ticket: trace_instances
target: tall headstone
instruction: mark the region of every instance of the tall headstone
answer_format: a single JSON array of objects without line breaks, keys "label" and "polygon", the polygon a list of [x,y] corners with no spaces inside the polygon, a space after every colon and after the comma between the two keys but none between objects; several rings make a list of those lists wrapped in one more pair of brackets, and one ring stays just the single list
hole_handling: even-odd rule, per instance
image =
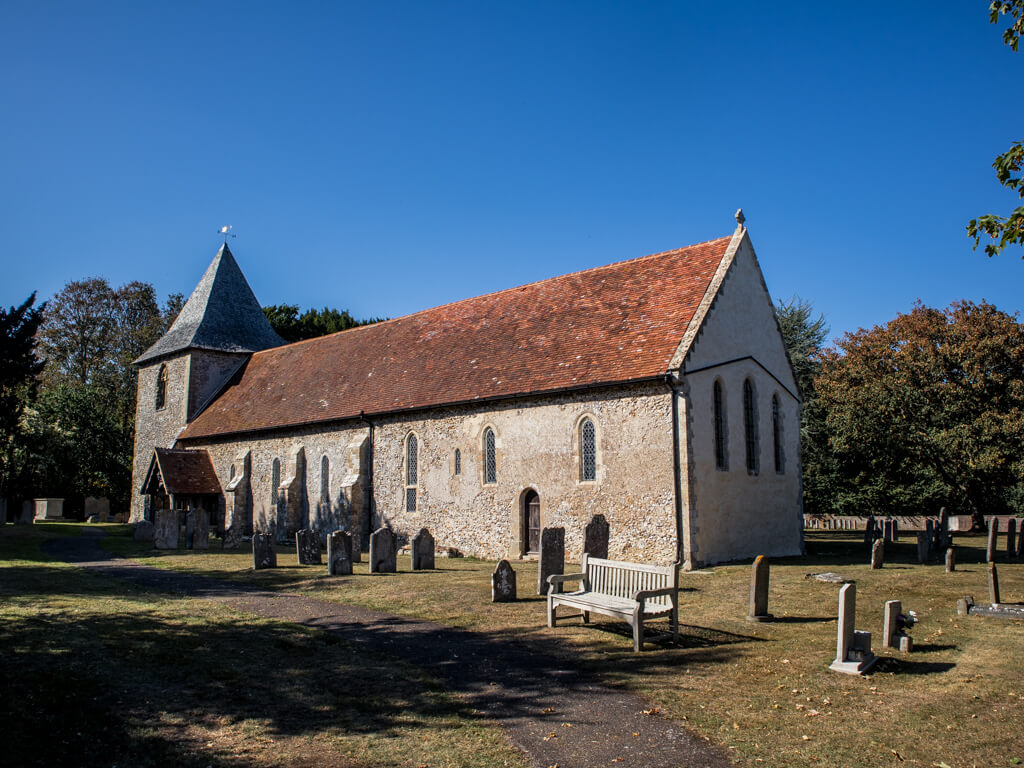
[{"label": "tall headstone", "polygon": [[754,560],[752,567],[749,599],[750,603],[747,621],[756,622],[762,622],[771,621],[774,617],[768,611],[770,572],[769,562],[765,556],[759,555]]},{"label": "tall headstone", "polygon": [[899,520],[896,518],[892,518],[892,538],[893,542],[899,542]]},{"label": "tall headstone", "polygon": [[990,600],[991,604],[999,604],[1001,601],[996,563],[988,563],[988,580]]},{"label": "tall headstone", "polygon": [[375,573],[396,572],[397,568],[396,563],[396,536],[390,529],[383,527],[373,533],[370,537],[369,560],[369,573]]},{"label": "tall headstone", "polygon": [[94,515],[98,517],[100,522],[106,522],[110,516],[110,503],[108,497],[94,497],[90,496],[85,498],[84,503],[84,514],[87,519]]},{"label": "tall headstone", "polygon": [[167,509],[156,510],[155,518],[154,546],[158,549],[177,549],[179,544],[179,516],[177,510]]},{"label": "tall headstone", "polygon": [[349,575],[353,572],[352,561],[352,535],[345,531],[334,531],[328,535],[327,544],[328,575]]},{"label": "tall headstone", "polygon": [[491,577],[492,592],[492,602],[514,602],[517,596],[516,581],[516,574],[514,570],[507,560],[501,560],[497,565]]},{"label": "tall headstone", "polygon": [[33,502],[29,500],[24,500],[22,506],[21,514],[17,520],[17,524],[30,524],[33,522],[34,512],[34,506]]},{"label": "tall headstone", "polygon": [[273,536],[269,534],[255,533],[252,538],[253,564],[254,570],[273,568],[277,566],[277,559]]},{"label": "tall headstone", "polygon": [[885,543],[892,543],[893,520],[890,518],[886,518],[883,522],[883,536],[882,541]]},{"label": "tall headstone", "polygon": [[539,559],[537,595],[547,595],[550,587],[547,580],[549,576],[564,573],[564,528],[560,527],[542,528]]},{"label": "tall headstone", "polygon": [[986,562],[991,563],[995,561],[995,556],[997,544],[998,523],[998,519],[994,514],[990,519],[988,531],[988,536],[986,552]]},{"label": "tall headstone", "polygon": [[955,550],[952,546],[946,549],[945,562],[945,570],[947,573],[951,573],[955,571],[956,558],[955,557]]},{"label": "tall headstone", "polygon": [[584,537],[584,547],[583,552],[589,556],[602,559],[608,559],[608,554],[610,527],[604,515],[598,514],[593,516],[585,528]]},{"label": "tall headstone", "polygon": [[1016,554],[1017,522],[1016,518],[1009,518],[1007,528],[1006,553],[1007,559],[1013,559]]},{"label": "tall headstone", "polygon": [[1024,554],[1024,519],[1019,519],[1019,528],[1015,553],[1016,558],[1020,559]]},{"label": "tall headstone", "polygon": [[876,521],[873,514],[869,514],[866,522],[864,543],[869,546],[873,543],[876,533]]},{"label": "tall headstone", "polygon": [[855,630],[856,614],[856,583],[848,583],[841,588],[839,596],[839,611],[837,633],[837,656],[830,666],[832,670],[849,674],[865,674],[877,660],[871,650],[871,636],[869,632]]},{"label": "tall headstone", "polygon": [[927,552],[927,559],[930,561],[933,557],[936,551],[936,534],[934,521],[928,518],[926,521],[926,530],[925,528],[928,549]]},{"label": "tall headstone", "polygon": [[411,544],[411,566],[413,571],[426,570],[433,570],[435,567],[435,542],[433,536],[426,528],[422,528],[413,538]]},{"label": "tall headstone", "polygon": [[209,546],[210,524],[208,511],[203,510],[197,510],[193,534],[193,548],[199,550],[208,550]]},{"label": "tall headstone", "polygon": [[949,517],[946,507],[941,507],[939,515],[939,529],[941,537],[940,548],[948,548],[951,543],[951,539]]},{"label": "tall headstone", "polygon": [[875,541],[872,547],[871,560],[871,569],[882,569],[884,562],[884,539],[880,539]]},{"label": "tall headstone", "polygon": [[928,562],[929,548],[928,534],[925,532],[917,532],[917,546],[918,562],[923,564]]},{"label": "tall headstone", "polygon": [[317,533],[309,529],[303,529],[296,532],[296,548],[298,564],[302,565],[311,564],[318,564],[322,563],[319,537]]},{"label": "tall headstone", "polygon": [[189,509],[185,515],[185,549],[193,549],[196,525],[197,511]]},{"label": "tall headstone", "polygon": [[901,601],[897,600],[890,600],[885,603],[884,610],[883,637],[882,647],[887,648],[899,648],[899,640],[898,636],[901,629],[899,618],[902,610]]},{"label": "tall headstone", "polygon": [[138,541],[154,541],[155,533],[155,527],[152,521],[142,520],[134,525],[133,532],[133,540]]}]

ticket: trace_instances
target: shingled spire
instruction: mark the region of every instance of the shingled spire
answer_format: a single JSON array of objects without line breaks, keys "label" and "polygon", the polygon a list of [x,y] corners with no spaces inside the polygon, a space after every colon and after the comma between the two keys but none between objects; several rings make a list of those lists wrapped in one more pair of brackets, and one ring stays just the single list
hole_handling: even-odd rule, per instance
[{"label": "shingled spire", "polygon": [[135,361],[136,365],[189,349],[199,349],[239,353],[250,353],[285,344],[272,328],[226,243],[220,249],[167,333]]}]

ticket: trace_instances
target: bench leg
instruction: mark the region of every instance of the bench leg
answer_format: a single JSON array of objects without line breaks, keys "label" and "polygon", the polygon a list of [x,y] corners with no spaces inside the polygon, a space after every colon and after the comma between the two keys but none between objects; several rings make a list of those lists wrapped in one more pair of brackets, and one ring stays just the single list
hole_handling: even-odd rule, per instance
[{"label": "bench leg", "polygon": [[670,617],[670,626],[672,638],[673,640],[677,640],[679,635],[678,628],[678,609],[677,607],[672,610]]},{"label": "bench leg", "polygon": [[640,652],[643,650],[644,638],[643,619],[642,606],[639,606],[637,610],[634,610],[632,623],[633,627],[634,648],[634,652]]},{"label": "bench leg", "polygon": [[547,619],[548,627],[553,628],[556,626],[556,611],[550,594],[547,601]]},{"label": "bench leg", "polygon": [[589,624],[590,620],[590,612],[588,611],[582,611],[582,616],[584,625],[585,624]]}]

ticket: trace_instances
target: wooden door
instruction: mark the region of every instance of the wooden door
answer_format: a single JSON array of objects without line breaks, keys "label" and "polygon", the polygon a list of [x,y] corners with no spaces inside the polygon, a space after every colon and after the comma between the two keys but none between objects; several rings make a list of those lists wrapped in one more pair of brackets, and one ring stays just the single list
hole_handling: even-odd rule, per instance
[{"label": "wooden door", "polygon": [[535,491],[529,490],[524,499],[524,520],[526,532],[527,552],[532,553],[539,552],[541,526],[540,521],[540,503],[539,496]]}]

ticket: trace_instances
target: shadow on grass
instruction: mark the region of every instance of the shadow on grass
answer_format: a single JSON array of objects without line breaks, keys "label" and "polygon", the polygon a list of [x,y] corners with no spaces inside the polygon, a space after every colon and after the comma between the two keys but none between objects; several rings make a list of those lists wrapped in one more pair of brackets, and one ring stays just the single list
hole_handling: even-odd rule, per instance
[{"label": "shadow on grass", "polygon": [[872,673],[879,672],[887,672],[902,675],[923,675],[945,673],[956,667],[956,663],[948,662],[917,662],[903,659],[889,658],[881,658],[872,669]]},{"label": "shadow on grass", "polygon": [[788,624],[823,623],[833,622],[837,620],[837,616],[821,617],[812,617],[790,616],[784,617],[776,617],[769,623]]},{"label": "shadow on grass", "polygon": [[915,644],[913,648],[913,654],[924,654],[933,653],[951,650],[955,650],[959,647],[954,644]]}]

